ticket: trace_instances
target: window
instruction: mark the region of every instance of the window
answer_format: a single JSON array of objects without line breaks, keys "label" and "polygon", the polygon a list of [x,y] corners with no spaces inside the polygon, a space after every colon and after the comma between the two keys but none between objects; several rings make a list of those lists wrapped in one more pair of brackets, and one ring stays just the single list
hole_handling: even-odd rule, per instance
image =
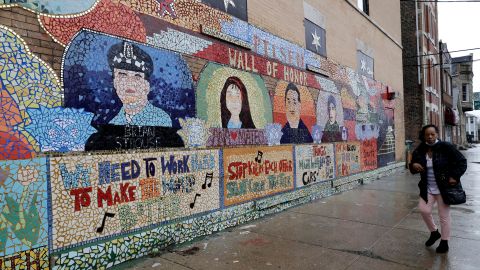
[{"label": "window", "polygon": [[462,101],[468,101],[468,84],[462,84]]},{"label": "window", "polygon": [[357,0],[358,8],[364,12],[365,14],[369,15],[369,3],[368,1],[370,0]]}]

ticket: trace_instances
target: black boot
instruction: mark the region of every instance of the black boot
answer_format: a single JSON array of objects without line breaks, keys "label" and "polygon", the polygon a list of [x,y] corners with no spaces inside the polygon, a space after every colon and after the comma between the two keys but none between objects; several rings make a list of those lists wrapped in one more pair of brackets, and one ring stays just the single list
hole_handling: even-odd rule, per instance
[{"label": "black boot", "polygon": [[433,245],[437,240],[441,238],[441,234],[438,232],[438,228],[436,231],[431,232],[431,234],[429,238],[425,243],[426,246],[429,247]]},{"label": "black boot", "polygon": [[449,248],[448,244],[448,240],[441,240],[439,245],[436,249],[436,252],[439,253],[444,253],[448,252]]}]

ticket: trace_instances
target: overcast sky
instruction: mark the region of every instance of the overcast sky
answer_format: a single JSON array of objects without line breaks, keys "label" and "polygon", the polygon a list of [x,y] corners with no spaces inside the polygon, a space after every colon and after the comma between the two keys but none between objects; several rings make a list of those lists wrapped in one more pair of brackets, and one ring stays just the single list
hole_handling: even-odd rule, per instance
[{"label": "overcast sky", "polygon": [[[447,43],[449,51],[474,48],[480,48],[480,2],[473,2],[471,3],[463,2],[438,3],[439,21],[439,36],[445,44]],[[473,77],[473,92],[480,92],[480,61],[475,61],[473,64],[474,79]],[[473,59],[480,59],[480,50],[473,51],[469,51],[456,53],[451,53],[452,57],[456,57],[466,55],[470,53],[474,54]]]}]

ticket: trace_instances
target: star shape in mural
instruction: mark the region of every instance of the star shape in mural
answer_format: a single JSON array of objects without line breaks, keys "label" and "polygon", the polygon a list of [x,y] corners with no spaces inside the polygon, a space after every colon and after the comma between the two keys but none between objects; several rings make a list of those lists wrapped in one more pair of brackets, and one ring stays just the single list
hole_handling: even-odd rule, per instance
[{"label": "star shape in mural", "polygon": [[225,11],[228,12],[228,9],[229,5],[233,5],[231,6],[236,7],[235,4],[236,3],[232,0],[224,0]]},{"label": "star shape in mural", "polygon": [[315,32],[311,34],[313,38],[312,45],[314,45],[316,49],[316,51],[318,51],[318,47],[321,47],[320,40],[320,36],[317,35],[316,30],[315,31]]},{"label": "star shape in mural", "polygon": [[177,18],[174,6],[175,2],[175,0],[155,0],[157,1],[159,5],[158,8],[158,12],[162,17],[168,14],[169,15],[173,18]]}]

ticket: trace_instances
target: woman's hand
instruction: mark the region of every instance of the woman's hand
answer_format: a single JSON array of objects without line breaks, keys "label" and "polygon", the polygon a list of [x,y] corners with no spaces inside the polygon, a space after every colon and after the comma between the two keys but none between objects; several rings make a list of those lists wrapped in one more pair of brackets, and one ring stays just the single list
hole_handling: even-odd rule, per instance
[{"label": "woman's hand", "polygon": [[451,177],[449,177],[448,181],[451,186],[452,184],[452,186],[456,185],[458,181]]},{"label": "woman's hand", "polygon": [[413,169],[417,172],[423,172],[424,170],[423,166],[421,164],[417,163],[413,163],[412,166]]}]

